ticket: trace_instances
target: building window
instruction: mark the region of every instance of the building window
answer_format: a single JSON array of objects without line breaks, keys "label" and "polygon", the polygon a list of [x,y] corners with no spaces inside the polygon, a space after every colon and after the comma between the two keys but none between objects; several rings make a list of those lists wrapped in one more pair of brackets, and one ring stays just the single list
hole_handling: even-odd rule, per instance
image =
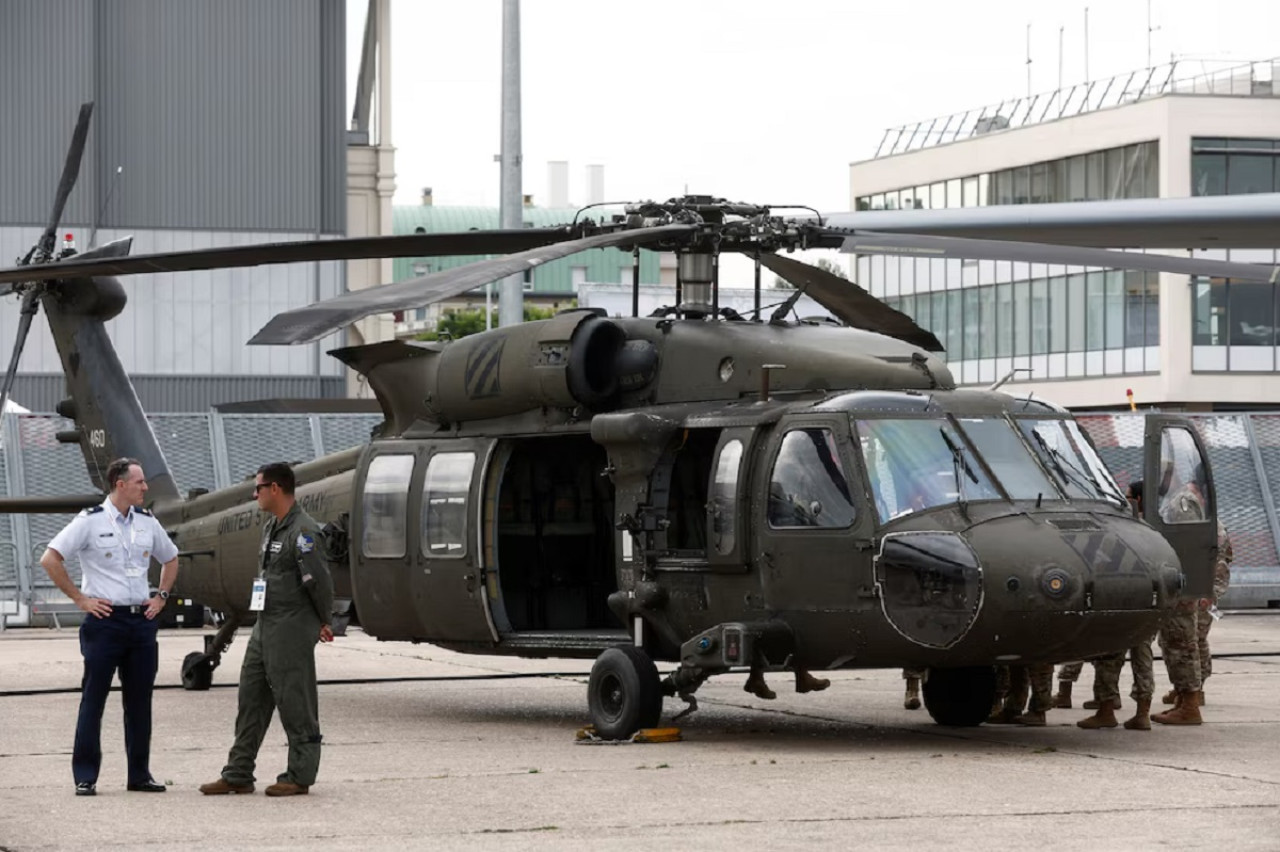
[{"label": "building window", "polygon": [[1192,195],[1247,194],[1280,191],[1280,170],[1276,167],[1280,156],[1280,140],[1262,139],[1226,139],[1196,138],[1192,141]]}]

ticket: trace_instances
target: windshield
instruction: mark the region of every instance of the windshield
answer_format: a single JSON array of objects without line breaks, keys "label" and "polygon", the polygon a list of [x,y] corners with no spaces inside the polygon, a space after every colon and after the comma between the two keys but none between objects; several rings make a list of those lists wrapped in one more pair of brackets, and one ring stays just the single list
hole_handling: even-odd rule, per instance
[{"label": "windshield", "polygon": [[1057,491],[1008,423],[1004,418],[957,418],[960,426],[1012,499],[1059,499]]},{"label": "windshield", "polygon": [[1077,423],[1071,420],[1055,419],[1019,419],[1019,425],[1034,450],[1054,476],[1069,498],[1108,501],[1123,507],[1127,504],[1124,496],[1103,463],[1083,436]]},{"label": "windshield", "polygon": [[874,420],[855,421],[877,511],[882,520],[888,520],[941,505],[961,501],[1000,499],[1000,494],[955,429],[948,421],[939,418]]}]

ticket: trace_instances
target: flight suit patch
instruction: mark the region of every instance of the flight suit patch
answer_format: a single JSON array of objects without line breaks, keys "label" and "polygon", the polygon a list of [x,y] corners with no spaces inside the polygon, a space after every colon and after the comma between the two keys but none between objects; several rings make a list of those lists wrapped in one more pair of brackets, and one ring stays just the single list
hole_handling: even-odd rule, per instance
[{"label": "flight suit patch", "polygon": [[296,543],[298,549],[301,554],[307,554],[315,551],[315,542],[313,537],[309,534],[305,533],[300,533],[297,538]]},{"label": "flight suit patch", "polygon": [[274,541],[270,543],[270,552],[274,554],[278,554],[282,551],[283,543],[279,541]]}]

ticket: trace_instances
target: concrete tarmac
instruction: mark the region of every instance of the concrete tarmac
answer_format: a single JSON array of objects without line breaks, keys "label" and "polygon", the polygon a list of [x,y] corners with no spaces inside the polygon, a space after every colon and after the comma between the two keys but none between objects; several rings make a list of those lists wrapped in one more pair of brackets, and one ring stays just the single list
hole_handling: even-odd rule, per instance
[{"label": "concrete tarmac", "polygon": [[[1076,709],[1051,711],[1047,728],[1002,727],[942,728],[923,711],[902,710],[902,679],[897,671],[838,671],[826,692],[796,696],[785,673],[769,676],[778,700],[762,701],[741,691],[745,674],[714,678],[699,691],[701,710],[682,721],[683,743],[592,745],[575,743],[574,731],[587,722],[585,684],[591,663],[466,656],[423,645],[379,643],[356,631],[316,650],[321,680],[320,693],[324,754],[318,782],[307,797],[268,799],[260,792],[286,765],[286,740],[275,722],[260,753],[258,792],[251,796],[203,797],[195,788],[219,775],[232,739],[238,669],[247,636],[238,637],[208,692],[157,689],[152,773],[170,788],[165,794],[126,793],[120,701],[113,694],[103,725],[104,761],[96,798],[75,798],[69,765],[81,669],[76,630],[19,629],[0,634],[0,850],[180,848],[184,850],[355,849],[522,849],[788,848],[987,849],[1028,846],[1061,849],[1280,849],[1280,613],[1230,613],[1210,637],[1216,657],[1202,727],[1156,727],[1152,732],[1078,730],[1092,674],[1088,666],[1076,690]],[[201,647],[200,630],[161,632],[161,687],[176,687],[182,656]],[[682,704],[668,699],[665,722]],[[560,673],[524,679],[502,675]],[[1168,685],[1157,661],[1158,688]]]}]

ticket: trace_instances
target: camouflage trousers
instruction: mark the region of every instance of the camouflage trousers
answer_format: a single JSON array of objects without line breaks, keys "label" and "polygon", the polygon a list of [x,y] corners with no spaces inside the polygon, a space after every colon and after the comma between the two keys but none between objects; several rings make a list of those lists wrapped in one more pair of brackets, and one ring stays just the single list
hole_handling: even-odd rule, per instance
[{"label": "camouflage trousers", "polygon": [[1021,712],[1029,694],[1030,698],[1029,711],[1034,712],[1045,712],[1053,707],[1053,699],[1052,686],[1054,669],[1052,664],[997,666],[997,677],[996,696],[1006,707]]},{"label": "camouflage trousers", "polygon": [[1214,622],[1213,618],[1207,610],[1197,609],[1196,617],[1198,654],[1201,678],[1201,689],[1212,673],[1212,658],[1207,637]]},{"label": "camouflage trousers", "polygon": [[1078,661],[1061,665],[1058,672],[1058,680],[1074,683],[1078,681],[1084,665],[1083,661]]},{"label": "camouflage trousers", "polygon": [[[1160,631],[1160,644],[1169,678],[1177,691],[1199,691],[1202,687],[1202,677],[1198,623],[1199,610],[1195,601],[1181,601],[1163,621]],[[1211,620],[1208,614],[1204,613],[1205,620]]]},{"label": "camouflage trousers", "polygon": [[[1130,695],[1136,701],[1150,701],[1154,694],[1154,679],[1153,656],[1151,642],[1156,636],[1152,635],[1128,651],[1133,677],[1133,685]],[[1094,695],[1100,701],[1118,701],[1120,697],[1119,684],[1126,656],[1126,652],[1119,652],[1096,660]]]},{"label": "camouflage trousers", "polygon": [[925,674],[926,669],[922,667],[920,668],[904,668],[902,671],[902,675],[904,679],[911,679],[922,680]]}]

